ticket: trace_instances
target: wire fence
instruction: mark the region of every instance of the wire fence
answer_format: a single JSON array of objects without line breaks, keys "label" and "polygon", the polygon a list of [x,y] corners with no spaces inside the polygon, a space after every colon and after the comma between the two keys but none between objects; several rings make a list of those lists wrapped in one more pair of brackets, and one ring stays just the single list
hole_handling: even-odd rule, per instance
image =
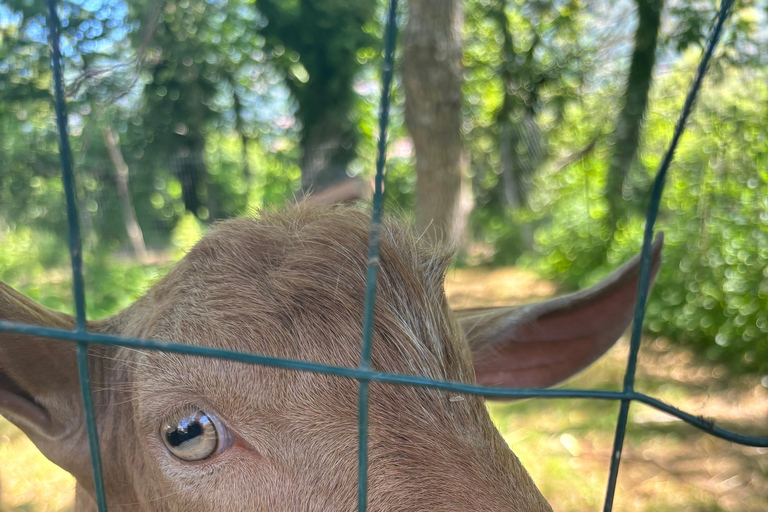
[{"label": "wire fence", "polygon": [[649,291],[653,231],[667,172],[726,22],[733,8],[734,0],[723,0],[712,26],[708,41],[667,150],[655,178],[648,208],[641,255],[641,267],[627,367],[622,391],[527,389],[499,389],[411,376],[376,372],[371,367],[371,351],[376,280],[379,268],[379,244],[384,198],[384,179],[391,84],[393,76],[398,0],[389,0],[386,23],[379,121],[379,139],[370,234],[361,359],[358,368],[347,368],[253,354],[153,340],[122,337],[88,332],[86,324],[85,299],[83,280],[81,239],[69,140],[59,38],[60,26],[56,0],[47,0],[47,22],[54,81],[55,103],[63,181],[66,196],[70,251],[77,326],[73,332],[0,320],[0,330],[76,343],[80,385],[82,392],[98,510],[106,512],[107,507],[96,420],[91,393],[87,346],[95,344],[154,350],[228,360],[283,369],[337,376],[357,380],[359,384],[358,433],[358,511],[367,511],[368,431],[369,384],[374,382],[423,387],[493,398],[578,398],[621,401],[603,510],[609,512],[612,508],[631,401],[639,402],[676,417],[714,436],[746,446],[768,447],[768,438],[744,435],[721,428],[701,416],[695,416],[635,390],[634,385],[646,301]]}]

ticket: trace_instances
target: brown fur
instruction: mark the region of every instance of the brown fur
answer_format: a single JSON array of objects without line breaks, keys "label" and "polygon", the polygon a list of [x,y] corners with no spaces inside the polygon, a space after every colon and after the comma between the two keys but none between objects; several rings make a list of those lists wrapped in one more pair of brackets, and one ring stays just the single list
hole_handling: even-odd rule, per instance
[{"label": "brown fur", "polygon": [[[92,382],[110,511],[130,512],[291,511],[351,511],[357,508],[358,383],[347,379],[199,357],[96,345],[90,347]],[[283,211],[264,212],[259,218],[227,221],[214,227],[171,272],[133,305],[110,319],[89,323],[89,331],[172,341],[356,368],[360,362],[369,216],[355,208],[313,206],[305,202]],[[589,364],[610,347],[631,320],[639,263],[637,258],[592,289],[520,309],[499,308],[450,313],[442,288],[450,253],[428,246],[391,220],[383,225],[371,364],[375,370],[462,382],[475,382],[475,370],[484,382],[508,386],[541,386],[561,381]],[[540,512],[551,510],[492,424],[481,399],[424,388],[370,384],[369,511]],[[0,331],[0,411],[18,425],[50,459],[73,474],[78,481],[77,512],[96,511],[74,345]],[[218,419],[232,433],[232,446],[200,462],[183,462],[168,451],[160,435],[161,425],[191,411],[202,410]],[[23,323],[72,329],[73,318],[48,310],[0,283],[0,318]],[[654,247],[654,274],[660,263],[661,240]]]},{"label": "brown fur", "polygon": [[[173,354],[98,347],[93,349],[94,385],[110,511],[355,511],[357,496],[357,383],[346,379]],[[285,211],[263,213],[259,219],[234,220],[218,224],[173,270],[134,305],[113,318],[91,324],[91,330],[355,367],[359,364],[369,216],[355,209],[298,206]],[[373,512],[418,511],[545,511],[550,509],[492,424],[481,399],[468,395],[458,402],[442,391],[373,383],[370,396],[369,510]],[[466,338],[451,316],[441,285],[450,254],[431,248],[388,220],[383,229],[372,356],[374,369],[463,382],[475,381]],[[232,448],[199,463],[182,463],[166,450],[157,432],[162,420],[185,404],[217,416],[238,438]],[[77,511],[95,510],[88,467],[81,463],[71,468],[61,456],[52,458],[75,474],[79,482]]]}]

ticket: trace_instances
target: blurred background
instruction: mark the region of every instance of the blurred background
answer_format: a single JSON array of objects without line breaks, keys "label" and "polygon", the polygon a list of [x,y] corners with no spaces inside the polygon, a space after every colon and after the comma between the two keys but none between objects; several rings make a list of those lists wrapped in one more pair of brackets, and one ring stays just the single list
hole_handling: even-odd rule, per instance
[{"label": "blurred background", "polygon": [[[402,5],[387,173],[387,209],[411,220],[427,237],[456,245],[459,255],[446,287],[451,301],[459,307],[523,303],[595,283],[639,250],[649,187],[673,129],[718,6],[691,0],[412,0]],[[60,7],[66,85],[84,246],[88,316],[99,319],[131,303],[175,263],[214,221],[297,200],[307,192],[339,192],[341,199],[365,198],[374,170],[384,6],[383,0],[64,0]],[[657,227],[665,232],[664,263],[649,303],[638,388],[745,433],[768,435],[768,1],[738,1],[670,173]],[[43,0],[0,0],[0,279],[47,306],[72,312],[66,231]],[[649,409],[634,404],[615,508],[622,510],[764,511],[768,493],[768,451],[723,443]],[[603,500],[617,403],[532,401],[490,405],[496,423],[557,510],[599,510]],[[73,481],[42,458],[16,428],[0,419],[0,511],[70,511]],[[566,385],[602,389],[620,389],[627,347],[622,341],[602,362]]]}]

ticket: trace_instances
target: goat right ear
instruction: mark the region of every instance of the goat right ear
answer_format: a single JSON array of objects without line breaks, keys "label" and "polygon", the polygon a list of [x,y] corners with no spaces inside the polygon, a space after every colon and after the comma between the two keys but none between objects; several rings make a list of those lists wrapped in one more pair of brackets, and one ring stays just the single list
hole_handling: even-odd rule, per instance
[{"label": "goat right ear", "polygon": [[[91,474],[84,423],[84,414],[78,376],[75,344],[0,330],[0,412],[23,431],[50,460],[77,476]],[[43,307],[0,281],[0,319],[15,322],[73,331],[75,324],[74,317]]]},{"label": "goat right ear", "polygon": [[[640,270],[640,255],[588,290],[539,303],[518,307],[487,308],[454,311],[466,335],[472,352],[477,381],[481,385],[521,388],[548,387],[560,382],[585,368],[611,347],[629,325],[633,317]],[[651,280],[660,268],[663,237],[660,232],[652,249]]]}]

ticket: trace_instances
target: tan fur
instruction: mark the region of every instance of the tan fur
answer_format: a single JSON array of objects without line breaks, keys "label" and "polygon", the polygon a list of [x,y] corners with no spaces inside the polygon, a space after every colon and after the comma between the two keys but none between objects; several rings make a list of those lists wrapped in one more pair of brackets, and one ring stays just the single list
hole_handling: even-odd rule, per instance
[{"label": "tan fur", "polygon": [[[356,511],[358,383],[346,379],[159,352],[93,347],[92,369],[110,511],[185,512],[240,511]],[[284,211],[264,212],[259,218],[228,221],[215,226],[174,269],[135,304],[115,317],[89,325],[93,331],[174,341],[356,368],[360,360],[369,215],[354,209],[299,205]],[[452,394],[434,390],[372,383],[370,397],[369,508],[370,512],[425,511],[465,512],[548,511],[549,506],[493,426],[480,397],[451,400]],[[449,253],[431,248],[390,220],[383,227],[372,356],[374,370],[474,383],[471,358],[465,337],[450,313],[442,288]],[[184,463],[170,455],[158,434],[162,420],[187,405],[215,415],[238,437],[233,447],[201,463]],[[73,445],[87,451],[80,413],[77,443],[45,445],[46,454],[78,477],[77,511],[95,511],[89,466],[82,461],[67,463]],[[59,398],[39,402],[51,412]]]}]

